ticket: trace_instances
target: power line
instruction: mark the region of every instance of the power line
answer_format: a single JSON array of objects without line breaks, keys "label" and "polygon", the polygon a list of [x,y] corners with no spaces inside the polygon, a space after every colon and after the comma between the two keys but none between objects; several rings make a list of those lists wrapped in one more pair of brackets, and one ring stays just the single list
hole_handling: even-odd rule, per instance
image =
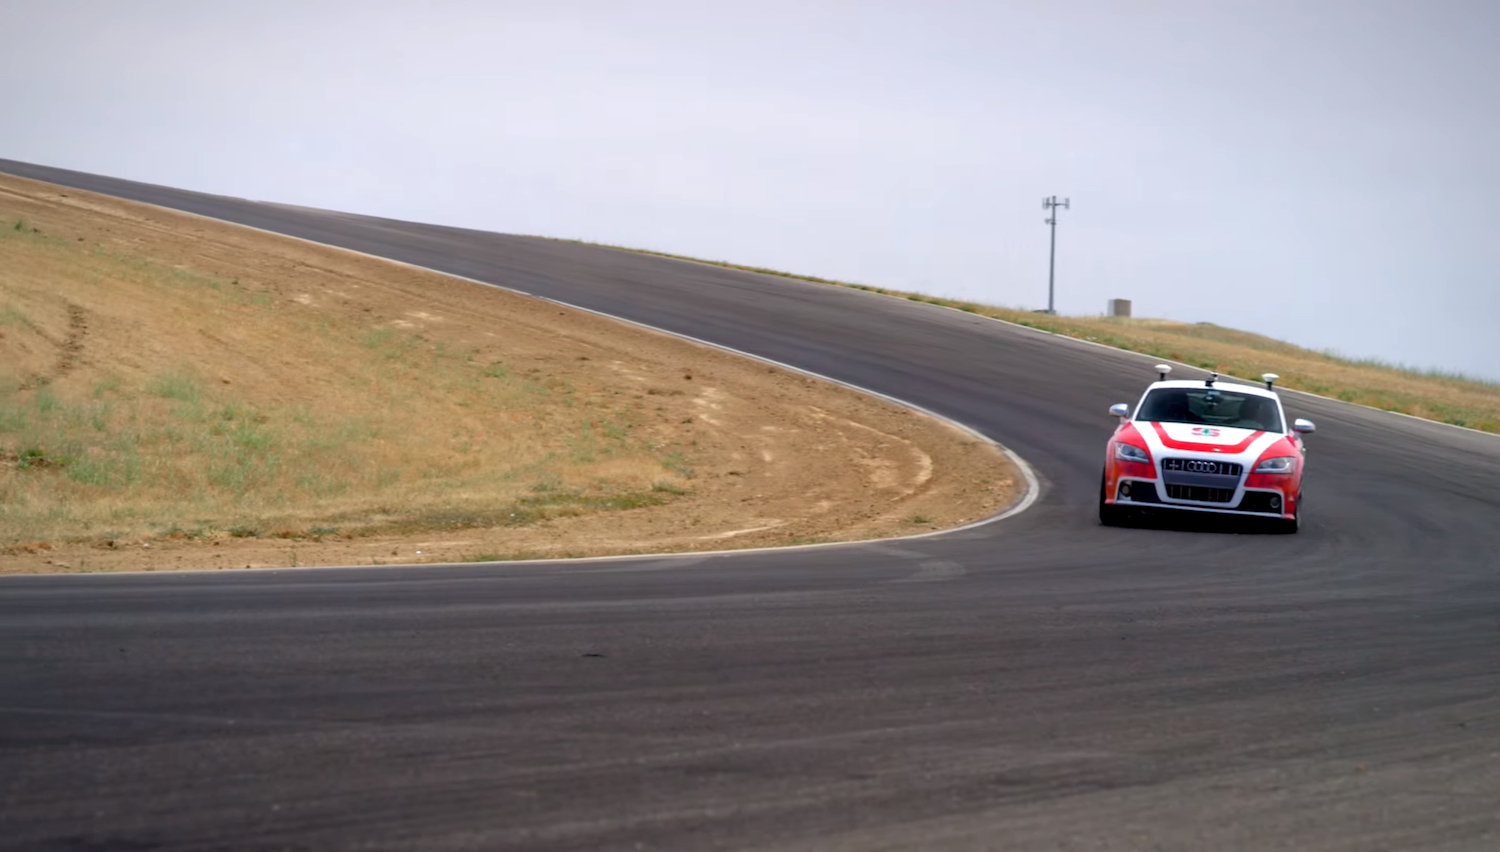
[{"label": "power line", "polygon": [[1064,198],[1060,202],[1056,196],[1051,196],[1043,199],[1042,205],[1044,209],[1049,211],[1049,217],[1043,221],[1051,227],[1051,245],[1049,259],[1048,314],[1055,314],[1054,289],[1056,243],[1057,208],[1070,209],[1070,199]]}]

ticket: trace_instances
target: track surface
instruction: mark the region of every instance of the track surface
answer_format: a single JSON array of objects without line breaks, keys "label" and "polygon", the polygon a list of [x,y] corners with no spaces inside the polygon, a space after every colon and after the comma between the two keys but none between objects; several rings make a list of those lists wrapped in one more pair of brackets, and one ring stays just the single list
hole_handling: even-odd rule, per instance
[{"label": "track surface", "polygon": [[1290,413],[1315,419],[1304,533],[1289,538],[1206,529],[1106,529],[1092,520],[1109,403],[1136,399],[1151,361],[923,305],[823,286],[567,244],[240,201],[3,161],[1,171],[186,210],[459,273],[726,344],[904,398],[975,426],[1028,458],[1045,482],[1041,501],[1017,518],[940,538],[800,551],[613,562],[114,577],[0,578],[0,847],[50,849],[1117,848],[1500,849],[1500,439],[1291,394]]}]

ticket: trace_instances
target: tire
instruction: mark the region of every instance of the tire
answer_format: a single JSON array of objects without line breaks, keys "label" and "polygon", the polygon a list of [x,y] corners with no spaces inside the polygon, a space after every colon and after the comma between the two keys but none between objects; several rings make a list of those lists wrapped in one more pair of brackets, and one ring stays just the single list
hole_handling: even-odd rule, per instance
[{"label": "tire", "polygon": [[1276,532],[1286,535],[1297,534],[1300,528],[1300,517],[1302,506],[1302,499],[1300,493],[1297,498],[1297,510],[1293,517],[1289,519],[1282,519],[1274,522]]},{"label": "tire", "polygon": [[1101,473],[1101,480],[1098,511],[1100,524],[1104,526],[1123,526],[1127,518],[1127,511],[1121,507],[1107,503],[1105,489],[1107,481],[1105,474]]}]

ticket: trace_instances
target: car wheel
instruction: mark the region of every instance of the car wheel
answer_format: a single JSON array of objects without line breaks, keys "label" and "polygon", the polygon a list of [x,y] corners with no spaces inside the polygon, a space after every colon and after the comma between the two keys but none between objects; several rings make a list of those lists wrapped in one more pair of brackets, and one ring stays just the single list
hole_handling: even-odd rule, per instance
[{"label": "car wheel", "polygon": [[1126,521],[1126,510],[1121,507],[1106,502],[1106,490],[1107,478],[1102,472],[1099,499],[1099,522],[1105,526],[1120,526]]},{"label": "car wheel", "polygon": [[1291,519],[1282,519],[1275,522],[1277,531],[1283,534],[1296,534],[1300,528],[1300,517],[1302,506],[1302,499],[1300,493],[1297,499],[1296,512]]}]

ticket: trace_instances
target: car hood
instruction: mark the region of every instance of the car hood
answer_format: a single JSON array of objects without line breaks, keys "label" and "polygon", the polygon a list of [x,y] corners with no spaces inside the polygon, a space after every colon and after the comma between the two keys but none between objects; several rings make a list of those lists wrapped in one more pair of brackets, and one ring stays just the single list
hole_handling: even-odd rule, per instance
[{"label": "car hood", "polygon": [[1272,444],[1284,437],[1280,433],[1196,424],[1169,422],[1136,422],[1136,428],[1145,439],[1153,454],[1158,456],[1164,453],[1177,456],[1193,455],[1254,460]]}]

